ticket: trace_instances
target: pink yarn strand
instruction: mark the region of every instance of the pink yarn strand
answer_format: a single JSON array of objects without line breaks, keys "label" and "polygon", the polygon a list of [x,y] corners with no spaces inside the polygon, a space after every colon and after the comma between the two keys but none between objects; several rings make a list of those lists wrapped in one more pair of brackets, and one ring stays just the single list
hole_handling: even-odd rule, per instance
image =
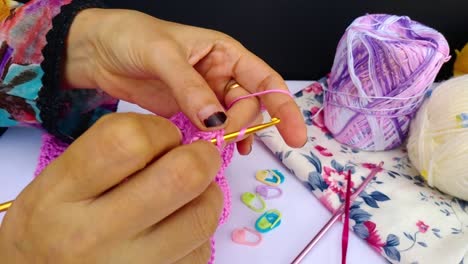
[{"label": "pink yarn strand", "polygon": [[237,140],[238,140],[244,137],[246,132],[247,128],[243,128],[239,131],[239,135],[237,136]]},{"label": "pink yarn strand", "polygon": [[279,89],[275,89],[271,90],[267,90],[260,92],[255,93],[243,96],[241,96],[237,98],[227,106],[228,110],[230,108],[236,103],[241,100],[247,99],[248,98],[255,97],[271,93],[279,93],[287,95],[293,98],[293,96],[287,91]]}]

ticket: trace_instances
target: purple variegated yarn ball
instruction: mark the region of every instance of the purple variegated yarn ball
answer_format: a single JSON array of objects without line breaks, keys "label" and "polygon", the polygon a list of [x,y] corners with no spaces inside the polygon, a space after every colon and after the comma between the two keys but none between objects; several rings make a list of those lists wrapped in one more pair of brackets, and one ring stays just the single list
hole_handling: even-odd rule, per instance
[{"label": "purple variegated yarn ball", "polygon": [[347,29],[338,45],[333,67],[330,75],[328,89],[325,94],[324,103],[325,124],[337,141],[358,149],[372,151],[388,150],[400,146],[405,140],[408,133],[410,122],[424,99],[426,92],[434,81],[441,67],[449,58],[449,46],[444,36],[435,30],[410,19],[406,17],[376,14],[357,18]]}]

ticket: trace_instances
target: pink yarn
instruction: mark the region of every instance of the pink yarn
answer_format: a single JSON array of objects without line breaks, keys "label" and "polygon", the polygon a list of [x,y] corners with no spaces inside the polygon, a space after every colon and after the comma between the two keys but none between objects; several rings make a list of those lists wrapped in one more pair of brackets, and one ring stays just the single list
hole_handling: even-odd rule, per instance
[{"label": "pink yarn", "polygon": [[42,144],[39,157],[38,164],[35,171],[34,176],[38,176],[42,172],[45,167],[63,153],[68,146],[68,145],[59,140],[53,136],[49,134],[44,134],[42,137]]},{"label": "pink yarn", "polygon": [[[272,90],[267,90],[260,92],[243,96],[241,96],[237,98],[228,105],[228,109],[234,105],[236,103],[241,100],[246,99],[251,97],[263,95],[271,93],[281,93],[287,95],[292,98],[294,97],[287,91],[278,89],[274,89]],[[264,109],[264,108],[262,105],[262,109]]]},{"label": "pink yarn", "polygon": [[223,224],[228,219],[230,212],[231,205],[231,201],[230,190],[228,184],[224,175],[224,171],[230,163],[233,155],[234,149],[234,144],[229,144],[224,147],[222,145],[223,140],[221,140],[224,133],[222,130],[213,132],[209,132],[201,131],[195,126],[191,122],[184,114],[180,113],[171,118],[171,120],[181,131],[183,135],[183,144],[189,144],[195,141],[200,140],[210,140],[215,137],[218,138],[218,148],[220,152],[222,160],[221,168],[215,178],[215,180],[218,184],[224,194],[224,205],[223,212],[220,219],[220,224]]},{"label": "pink yarn", "polygon": [[[230,214],[231,206],[231,197],[228,183],[224,175],[224,171],[230,163],[234,152],[234,144],[229,144],[223,147],[222,144],[223,140],[217,140],[219,141],[218,148],[222,158],[222,165],[217,175],[216,175],[215,180],[221,189],[224,195],[224,204],[223,211],[220,217],[219,222],[220,225],[226,222]],[[180,113],[171,118],[171,120],[181,131],[183,135],[183,144],[188,144],[197,140],[209,140],[215,137],[221,139],[224,131],[208,132],[204,132],[195,127],[186,116]],[[66,150],[68,146],[50,134],[45,134],[42,139],[42,145],[38,165],[36,169],[35,176],[39,175],[46,166],[54,160]],[[211,238],[212,254],[208,264],[214,263],[215,243],[214,238]]]}]

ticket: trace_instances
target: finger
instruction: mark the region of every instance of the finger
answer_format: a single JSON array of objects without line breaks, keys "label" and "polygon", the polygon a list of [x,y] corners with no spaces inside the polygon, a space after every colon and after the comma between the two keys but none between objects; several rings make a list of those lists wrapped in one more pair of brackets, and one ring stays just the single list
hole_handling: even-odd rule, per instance
[{"label": "finger", "polygon": [[[177,260],[182,258],[206,243],[216,230],[223,204],[223,196],[218,186],[213,182],[201,195],[159,223],[139,234],[134,240],[129,252],[137,257],[144,256],[150,259],[159,259],[172,263]],[[141,263],[136,260],[135,263]]]},{"label": "finger", "polygon": [[[196,65],[197,70],[203,75],[219,96],[226,84],[230,79],[234,79],[248,91],[254,93],[269,90],[279,89],[288,92],[288,89],[282,77],[272,69],[264,62],[239,44],[228,38],[223,41],[219,41],[210,54]],[[259,97],[272,117],[279,117],[282,121],[277,126],[282,136],[287,144],[293,147],[299,147],[306,143],[306,128],[305,123],[298,107],[292,98],[288,95],[277,93],[270,93]]]},{"label": "finger", "polygon": [[[260,103],[256,97],[251,97],[238,101],[228,110],[228,114],[230,117],[230,122],[227,128],[226,127],[227,132],[238,131],[249,126],[255,125],[255,122],[253,122],[260,112]],[[232,88],[227,91],[224,100],[226,105],[230,105],[238,98],[249,94],[246,90],[241,87],[235,87],[237,88]],[[237,145],[238,152],[242,155],[246,155],[252,151],[253,136],[248,136],[242,138],[238,140]]]},{"label": "finger", "polygon": [[45,169],[48,177],[43,177],[49,188],[43,187],[44,192],[51,192],[56,190],[58,195],[68,201],[84,200],[95,197],[113,187],[129,176],[142,169],[151,161],[180,144],[181,138],[180,130],[167,120],[152,115],[128,114],[111,114],[102,118],[71,145],[61,156]]},{"label": "finger", "polygon": [[[271,93],[261,96],[261,100],[271,116],[280,118],[281,122],[277,126],[280,133],[287,144],[293,147],[302,147],[306,141],[306,127],[301,113],[297,105],[292,98],[287,95],[278,93]],[[279,89],[285,91],[289,91],[284,81],[279,74],[272,69],[264,62],[254,55],[247,51],[244,56],[240,56],[238,60],[234,65],[233,73],[235,80],[245,88],[252,93],[270,90]]]},{"label": "finger", "polygon": [[248,137],[241,141],[237,142],[237,149],[240,155],[248,155],[252,151],[252,147],[254,139],[253,135],[248,136]]},{"label": "finger", "polygon": [[204,264],[208,263],[211,257],[212,253],[211,242],[205,242],[204,244],[195,250],[190,253],[190,254],[175,262],[175,264]]},{"label": "finger", "polygon": [[141,107],[156,114],[167,118],[175,114],[180,111],[171,92],[165,83],[159,80],[143,79],[131,78],[120,76],[118,80],[110,78],[103,81],[108,86],[114,88],[108,90],[110,95],[115,98],[139,105]]},{"label": "finger", "polygon": [[155,74],[158,74],[159,78],[170,87],[174,97],[182,112],[184,112],[187,116],[199,129],[206,130],[211,130],[224,128],[227,121],[227,116],[215,94],[199,73],[187,62],[187,58],[181,55],[181,52],[174,48],[174,43],[171,42],[166,45],[159,44],[157,51],[151,50],[150,62],[149,64],[154,70]]},{"label": "finger", "polygon": [[[254,136],[252,135],[248,136],[248,137],[241,141],[237,142],[237,146],[238,152],[242,155],[247,155],[251,153],[253,146],[254,140]],[[256,125],[261,124],[263,120],[263,115],[261,114],[260,113],[252,124],[253,126]]]},{"label": "finger", "polygon": [[[260,105],[259,101],[256,97],[246,98],[237,102],[231,106],[227,113],[230,120],[229,124],[226,128],[226,132],[234,132],[252,125],[252,121],[253,122],[260,112]],[[226,93],[224,101],[227,106],[234,102],[237,98],[251,94],[241,87],[237,87],[235,88],[229,89]]]},{"label": "finger", "polygon": [[[192,144],[181,146],[172,150],[120,185],[96,200],[92,204],[93,215],[99,216],[99,221],[103,224],[102,228],[111,234],[118,233],[125,235],[133,235],[157,223],[202,193],[213,180],[219,169],[221,161],[219,153],[213,144],[201,140]],[[122,214],[126,215],[121,221],[116,221],[116,217]]]}]

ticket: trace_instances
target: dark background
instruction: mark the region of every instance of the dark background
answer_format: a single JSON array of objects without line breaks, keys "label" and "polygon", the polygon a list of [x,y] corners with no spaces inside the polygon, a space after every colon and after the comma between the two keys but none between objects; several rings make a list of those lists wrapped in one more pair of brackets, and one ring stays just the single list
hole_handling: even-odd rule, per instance
[{"label": "dark background", "polygon": [[[438,30],[446,36],[453,54],[454,49],[461,49],[468,40],[468,0],[323,0],[319,1],[311,0],[242,0],[224,1],[207,0],[203,1],[157,0],[104,0],[110,7],[136,9],[159,18],[176,22],[219,30],[231,35],[281,73],[285,79],[306,80],[316,79],[326,75],[331,68],[337,44],[347,26],[357,17],[369,13],[382,13],[404,15]],[[449,77],[454,59],[444,66],[439,77],[444,78]]]}]

